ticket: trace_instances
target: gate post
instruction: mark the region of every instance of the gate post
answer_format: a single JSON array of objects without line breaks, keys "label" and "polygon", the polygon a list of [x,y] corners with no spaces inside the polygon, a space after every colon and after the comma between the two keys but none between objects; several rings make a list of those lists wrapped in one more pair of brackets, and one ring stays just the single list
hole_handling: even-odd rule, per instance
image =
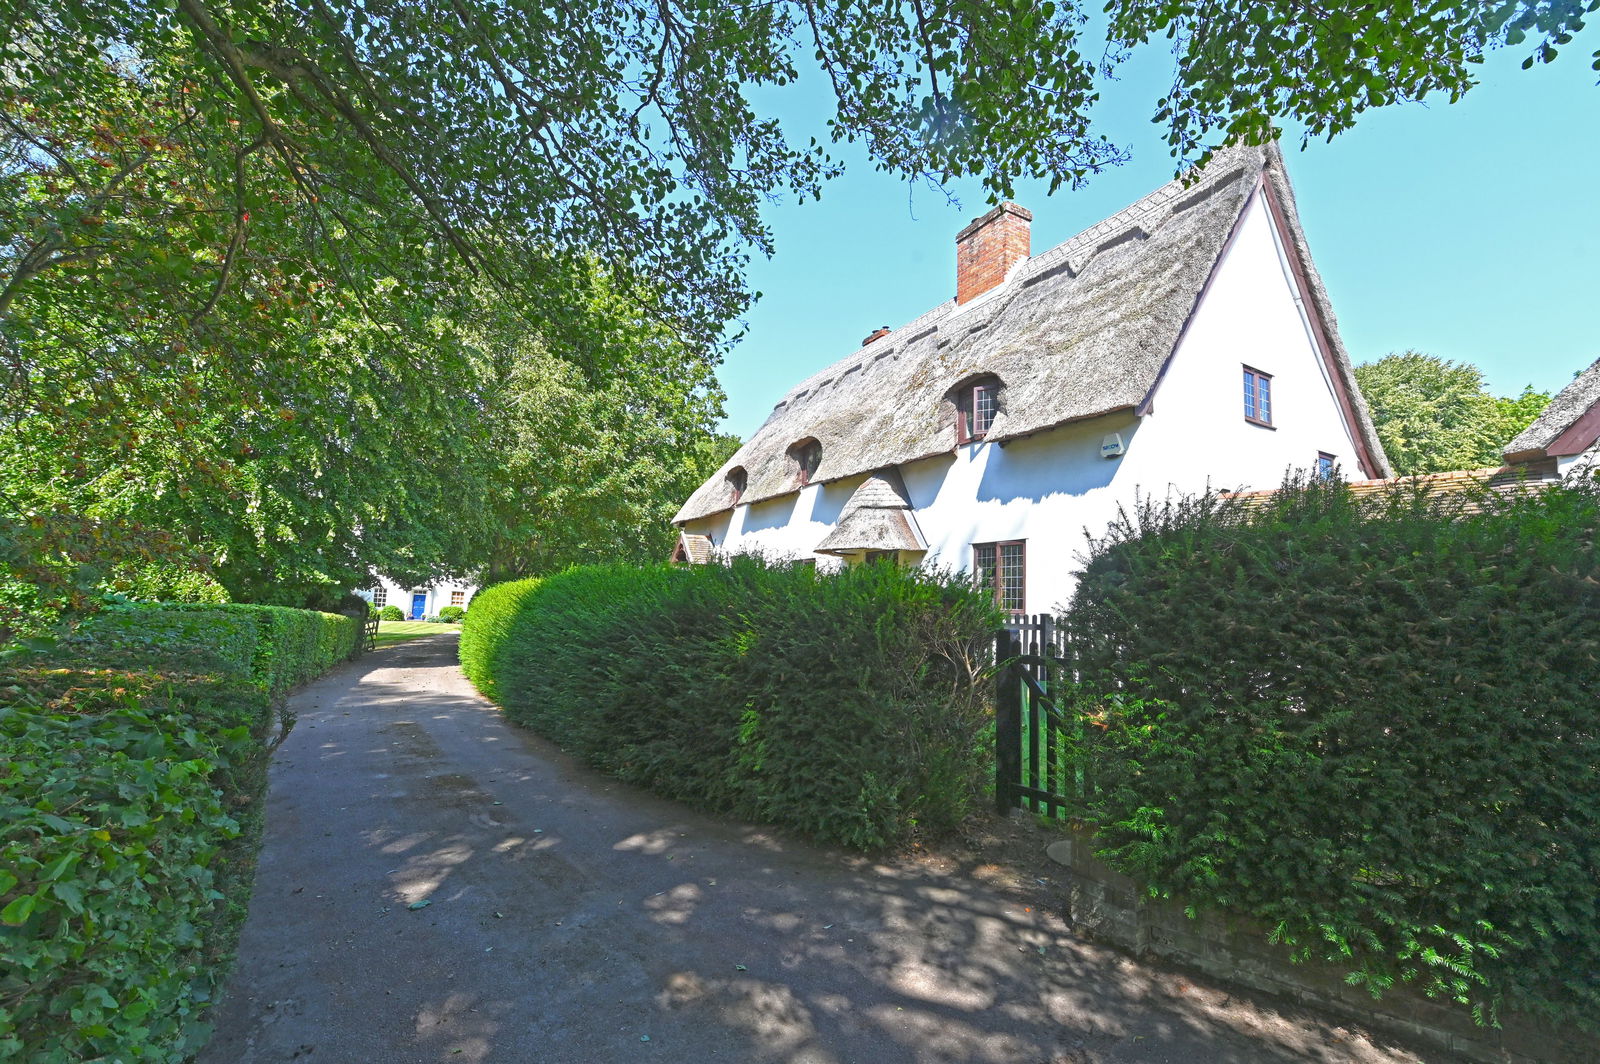
[{"label": "gate post", "polygon": [[1014,790],[1021,782],[1022,763],[1021,750],[1021,721],[1022,705],[1019,667],[1015,660],[1021,653],[1020,642],[1016,634],[1006,629],[996,632],[995,662],[997,666],[995,780],[995,801],[997,811],[1005,815],[1015,804]]}]

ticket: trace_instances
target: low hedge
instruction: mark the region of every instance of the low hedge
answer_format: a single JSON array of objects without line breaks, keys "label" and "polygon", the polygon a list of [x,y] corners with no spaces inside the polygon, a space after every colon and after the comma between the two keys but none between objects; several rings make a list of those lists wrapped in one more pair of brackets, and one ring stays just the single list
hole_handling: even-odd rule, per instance
[{"label": "low hedge", "polygon": [[179,646],[217,660],[222,667],[247,676],[275,696],[328,671],[334,664],[358,654],[362,647],[362,621],[356,617],[286,607],[246,604],[150,604],[118,606],[98,613],[67,641],[70,652],[77,657],[98,662],[136,664],[168,647]]},{"label": "low hedge", "polygon": [[0,1059],[39,1064],[84,1060],[182,1060],[205,1041],[204,1012],[227,975],[251,890],[270,753],[290,725],[281,703],[287,690],[351,654],[359,645],[358,619],[274,606],[116,606],[97,615],[47,657],[0,656]]},{"label": "low hedge", "polygon": [[1357,500],[1340,483],[1291,483],[1270,503],[1253,510],[1211,498],[1143,510],[1096,547],[1069,612],[1087,726],[1070,752],[1093,785],[1072,812],[1098,831],[1102,857],[1159,893],[1255,915],[1301,955],[1337,960],[1376,992],[1400,980],[1471,1007],[1486,1020],[1502,1005],[1600,1031],[1600,505],[1593,487],[1558,488],[1530,497],[1437,498],[1403,492],[1378,502]]},{"label": "low hedge", "polygon": [[706,808],[777,823],[822,839],[869,850],[948,829],[963,817],[990,756],[981,738],[991,723],[982,675],[983,648],[999,620],[989,597],[951,578],[888,566],[861,567],[822,576],[809,569],[741,559],[729,566],[586,566],[540,581],[521,581],[480,591],[464,621],[461,654],[467,675],[513,719],[538,731],[603,771]]}]

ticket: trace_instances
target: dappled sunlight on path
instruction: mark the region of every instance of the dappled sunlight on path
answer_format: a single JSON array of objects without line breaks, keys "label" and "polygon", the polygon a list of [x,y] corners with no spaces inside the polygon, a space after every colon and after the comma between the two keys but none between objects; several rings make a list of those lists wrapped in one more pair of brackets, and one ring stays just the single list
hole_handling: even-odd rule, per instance
[{"label": "dappled sunlight on path", "polygon": [[715,820],[588,772],[536,737],[511,727],[465,683],[453,661],[454,640],[429,639],[382,650],[317,682],[295,698],[301,722],[279,753],[270,801],[269,835],[233,988],[217,1014],[218,1033],[201,1064],[267,1061],[684,1062],[1085,1064],[1118,1061],[1418,1061],[1413,1054],[1282,1004],[1254,1003],[1078,940],[1051,909],[1047,864],[1018,872],[958,850],[935,858],[871,859],[813,847],[760,828]]}]

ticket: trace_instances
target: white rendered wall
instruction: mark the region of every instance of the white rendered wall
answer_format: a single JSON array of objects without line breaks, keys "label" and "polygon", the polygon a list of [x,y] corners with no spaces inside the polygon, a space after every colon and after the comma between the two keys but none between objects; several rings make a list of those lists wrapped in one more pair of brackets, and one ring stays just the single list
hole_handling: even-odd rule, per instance
[{"label": "white rendered wall", "polygon": [[[1160,469],[1142,463],[1140,480],[1150,488],[1172,486],[1185,491],[1203,490],[1208,477],[1218,488],[1274,488],[1288,467],[1313,468],[1318,452],[1333,453],[1347,480],[1364,478],[1355,459],[1355,446],[1305,318],[1295,300],[1295,289],[1274,238],[1275,228],[1259,193],[1246,208],[1237,232],[1153,396],[1152,415],[1140,437],[1144,450],[1160,452]],[[1246,365],[1272,376],[1273,429],[1252,424],[1243,418],[1242,371]]]},{"label": "white rendered wall", "polygon": [[[930,546],[921,563],[956,570],[970,569],[972,543],[1026,540],[1026,612],[1052,611],[1069,600],[1089,534],[1101,536],[1120,508],[1132,509],[1141,496],[1275,487],[1290,467],[1312,468],[1320,451],[1334,455],[1345,478],[1361,478],[1353,441],[1301,310],[1260,194],[1252,200],[1143,417],[1126,412],[1064,426],[1003,445],[982,443],[958,446],[953,453],[900,466],[918,525]],[[710,535],[718,552],[817,558],[822,565],[838,563],[811,550],[833,527],[845,502],[865,477],[857,476],[684,525],[687,532]],[[1272,376],[1273,428],[1258,426],[1243,419],[1242,374],[1245,365]],[[1110,432],[1121,434],[1126,452],[1118,459],[1101,457],[1101,441]]]},{"label": "white rendered wall", "polygon": [[[407,619],[411,619],[413,595],[420,592],[425,598],[423,616],[437,616],[440,609],[451,604],[451,592],[463,591],[465,603],[470,603],[477,590],[476,585],[460,581],[443,581],[425,585],[409,585],[403,587],[382,576],[379,582],[386,592],[386,605],[395,605],[401,609]],[[362,589],[355,593],[370,602],[375,599],[371,589]]]}]

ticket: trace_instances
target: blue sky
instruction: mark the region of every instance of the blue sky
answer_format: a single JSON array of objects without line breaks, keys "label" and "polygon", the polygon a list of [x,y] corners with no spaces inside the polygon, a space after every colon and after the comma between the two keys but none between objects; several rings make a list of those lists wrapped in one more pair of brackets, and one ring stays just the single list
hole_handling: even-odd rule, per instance
[{"label": "blue sky", "polygon": [[[1454,106],[1442,101],[1369,112],[1346,134],[1302,150],[1286,133],[1285,155],[1314,258],[1327,284],[1345,343],[1357,363],[1410,347],[1480,366],[1496,393],[1558,389],[1600,355],[1600,91],[1588,61],[1596,32],[1577,39],[1553,65],[1521,71],[1521,50],[1491,56],[1482,83]],[[747,439],[793,383],[856,350],[861,338],[880,325],[899,326],[954,294],[954,234],[989,205],[977,181],[952,185],[960,206],[948,204],[944,195],[874,171],[862,153],[845,144],[834,149],[849,171],[826,187],[820,202],[773,205],[766,214],[777,244],[775,257],[752,262],[750,285],[765,295],[745,318],[748,331],[718,373],[728,395],[724,429]],[[1096,112],[1105,132],[1134,152],[1133,162],[1094,178],[1088,188],[1047,197],[1043,183],[1022,183],[1015,198],[1034,212],[1032,250],[1045,251],[1170,179],[1173,164],[1149,115],[1169,73],[1167,56],[1158,49],[1138,57],[1107,90]],[[796,132],[821,136],[828,101],[805,83],[765,103]]]}]

